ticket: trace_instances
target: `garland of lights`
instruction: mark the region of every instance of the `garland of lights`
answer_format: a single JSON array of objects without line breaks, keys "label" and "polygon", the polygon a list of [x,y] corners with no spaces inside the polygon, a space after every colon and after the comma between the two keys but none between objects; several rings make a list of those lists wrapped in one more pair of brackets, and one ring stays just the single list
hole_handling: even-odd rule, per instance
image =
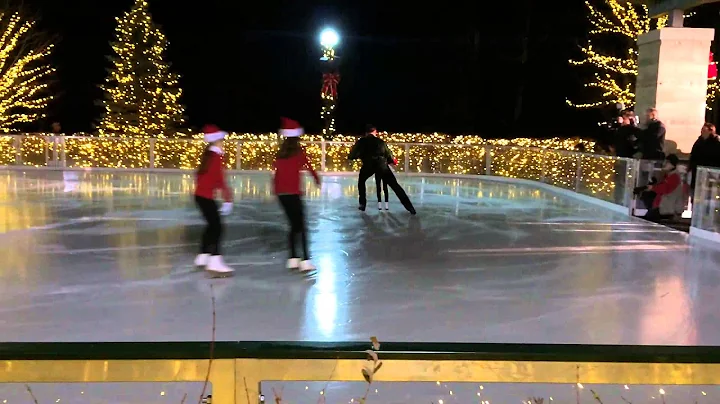
[{"label": "garland of lights", "polygon": [[[603,0],[600,7],[593,5],[590,1],[586,0],[588,15],[592,28],[589,33],[590,37],[586,46],[581,47],[582,59],[568,61],[574,66],[591,66],[596,72],[584,86],[588,88],[599,89],[600,99],[594,102],[582,103],[575,103],[566,99],[567,104],[576,108],[592,108],[610,105],[624,104],[627,108],[635,105],[635,84],[638,73],[638,61],[637,41],[639,37],[653,29],[663,28],[667,23],[667,16],[654,20],[649,17],[648,8],[645,4],[639,6],[627,1],[613,0]],[[593,45],[592,38],[600,38],[606,35],[612,35],[619,38],[626,38],[629,47],[618,55],[608,55],[596,49]],[[720,89],[716,81],[709,79],[706,106],[710,111]]]},{"label": "garland of lights", "polygon": [[47,77],[56,71],[45,60],[52,50],[52,45],[24,48],[29,45],[28,41],[28,35],[35,23],[34,21],[23,21],[18,13],[10,15],[0,12],[0,24],[3,28],[0,41],[0,132],[8,133],[12,126],[19,123],[28,123],[37,121],[45,116],[42,112],[53,98],[52,96],[41,96],[48,86],[46,82]]},{"label": "garland of lights", "polygon": [[[155,27],[148,10],[147,0],[136,0],[131,10],[125,13],[122,18],[117,18],[116,40],[112,45],[114,56],[112,60],[113,66],[102,88],[104,92],[103,106],[104,110],[98,129],[101,136],[138,137],[149,137],[164,138],[169,133],[175,133],[175,129],[184,121],[184,107],[178,102],[182,92],[178,85],[179,76],[171,72],[163,57],[167,46],[167,40],[163,33]],[[138,43],[136,38],[142,38],[142,42]]]},{"label": "garland of lights", "polygon": [[[393,134],[383,133],[379,136],[387,141],[392,151],[399,161],[404,161],[407,151],[410,172],[486,175],[486,151],[491,151],[492,175],[541,181],[568,189],[574,189],[578,180],[584,192],[612,201],[615,180],[618,169],[614,158],[602,156],[590,156],[566,152],[574,150],[580,141],[576,139],[533,139],[489,140],[474,136],[452,136],[440,134]],[[195,169],[206,143],[197,135],[192,139],[175,139],[80,137],[57,138],[64,144],[64,154],[67,167],[151,168],[150,149],[152,144],[154,158],[152,166],[158,168]],[[227,138],[225,164],[230,170],[238,167],[236,158],[240,157],[240,168],[244,170],[271,170],[278,145],[278,136],[274,134],[255,135],[251,134],[232,134]],[[0,165],[18,164],[17,148],[19,143],[21,165],[45,166],[54,146],[53,138],[40,136],[0,137]],[[325,142],[325,171],[332,172],[354,171],[359,169],[359,162],[346,160],[356,137],[339,135],[331,142]],[[320,169],[322,156],[321,135],[304,135],[302,139],[309,157],[315,167]],[[594,142],[583,142],[588,150],[594,147]],[[577,179],[578,163],[583,177]],[[401,163],[397,168],[402,173],[405,165]]]}]

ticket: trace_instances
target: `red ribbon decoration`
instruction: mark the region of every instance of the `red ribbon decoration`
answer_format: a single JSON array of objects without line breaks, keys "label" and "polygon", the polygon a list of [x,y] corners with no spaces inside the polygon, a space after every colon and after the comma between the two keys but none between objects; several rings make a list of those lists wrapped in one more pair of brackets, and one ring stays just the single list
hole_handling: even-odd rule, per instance
[{"label": "red ribbon decoration", "polygon": [[715,80],[717,77],[718,70],[717,69],[717,65],[714,61],[714,56],[712,52],[712,50],[709,55],[708,79],[709,80]]},{"label": "red ribbon decoration", "polygon": [[337,87],[339,83],[340,79],[340,75],[336,73],[323,73],[323,85],[322,92],[325,97],[328,97],[333,99],[337,99]]}]

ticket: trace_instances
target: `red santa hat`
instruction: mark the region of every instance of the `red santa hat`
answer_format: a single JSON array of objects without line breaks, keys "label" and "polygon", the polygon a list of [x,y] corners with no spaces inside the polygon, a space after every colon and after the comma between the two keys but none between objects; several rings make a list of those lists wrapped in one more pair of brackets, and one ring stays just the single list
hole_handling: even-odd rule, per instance
[{"label": "red santa hat", "polygon": [[292,120],[288,118],[282,117],[281,120],[281,127],[279,131],[280,134],[285,137],[297,137],[301,136],[304,132],[303,128],[300,125],[297,121]]},{"label": "red santa hat", "polygon": [[219,129],[216,125],[209,124],[204,126],[203,130],[205,142],[212,143],[216,141],[221,140],[227,137],[228,133],[223,131]]}]

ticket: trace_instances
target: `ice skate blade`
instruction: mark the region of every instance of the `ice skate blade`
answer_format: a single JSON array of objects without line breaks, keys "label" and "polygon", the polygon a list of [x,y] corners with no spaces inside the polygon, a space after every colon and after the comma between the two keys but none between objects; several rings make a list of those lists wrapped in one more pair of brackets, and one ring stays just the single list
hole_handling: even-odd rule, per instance
[{"label": "ice skate blade", "polygon": [[318,274],[316,269],[314,270],[302,271],[298,271],[299,274],[305,278],[309,280],[315,280]]},{"label": "ice skate blade", "polygon": [[228,278],[233,276],[235,272],[221,272],[209,270],[205,269],[206,277],[214,279],[219,278]]}]

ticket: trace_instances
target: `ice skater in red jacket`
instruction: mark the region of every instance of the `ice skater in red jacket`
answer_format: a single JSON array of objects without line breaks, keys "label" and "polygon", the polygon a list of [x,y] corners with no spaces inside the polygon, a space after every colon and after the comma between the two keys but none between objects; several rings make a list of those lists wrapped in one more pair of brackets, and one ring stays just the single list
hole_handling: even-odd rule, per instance
[{"label": "ice skater in red jacket", "polygon": [[[310,163],[305,152],[301,146],[299,140],[304,131],[297,122],[286,118],[281,118],[281,126],[280,133],[284,138],[276,157],[274,164],[275,175],[273,180],[274,190],[287,217],[290,225],[290,231],[288,235],[289,249],[289,257],[286,268],[293,270],[299,270],[308,275],[314,273],[315,268],[310,259],[304,206],[302,198],[302,178],[301,171],[306,170],[310,172],[314,178],[317,185],[320,186],[320,178]],[[302,250],[302,256],[297,253],[296,243],[300,239]]]},{"label": "ice skater in red jacket", "polygon": [[[202,236],[200,253],[195,260],[195,265],[204,268],[215,275],[226,276],[232,275],[234,270],[225,264],[220,251],[220,244],[223,231],[221,215],[229,215],[233,209],[232,193],[225,180],[223,161],[224,152],[223,147],[224,140],[227,134],[214,125],[205,125],[204,130],[204,139],[208,144],[203,153],[196,177],[195,201],[205,220],[208,224]],[[215,199],[216,190],[221,190],[224,202],[220,207]]]}]

